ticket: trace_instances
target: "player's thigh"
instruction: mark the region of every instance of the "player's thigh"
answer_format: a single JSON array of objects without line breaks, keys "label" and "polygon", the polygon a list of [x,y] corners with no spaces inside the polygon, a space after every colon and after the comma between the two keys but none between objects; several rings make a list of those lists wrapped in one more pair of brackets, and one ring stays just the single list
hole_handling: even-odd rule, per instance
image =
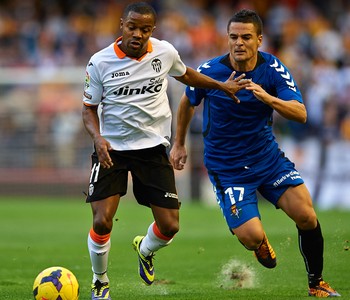
[{"label": "player's thigh", "polygon": [[113,218],[117,210],[119,203],[120,197],[119,193],[100,200],[91,202],[90,204],[92,209],[93,215],[95,217],[110,219]]},{"label": "player's thigh", "polygon": [[278,207],[280,207],[289,217],[295,221],[299,228],[304,229],[311,229],[315,228],[317,223],[317,219],[315,211],[313,207],[312,200],[309,192],[305,184],[301,184],[297,186],[290,186],[281,196],[277,203]]}]

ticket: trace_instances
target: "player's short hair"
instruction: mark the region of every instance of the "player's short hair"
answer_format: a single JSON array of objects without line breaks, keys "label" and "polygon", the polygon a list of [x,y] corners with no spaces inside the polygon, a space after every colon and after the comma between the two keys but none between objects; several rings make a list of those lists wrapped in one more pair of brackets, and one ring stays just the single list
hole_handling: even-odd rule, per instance
[{"label": "player's short hair", "polygon": [[130,12],[134,12],[140,14],[148,15],[152,15],[154,19],[155,23],[157,17],[156,13],[153,7],[149,4],[145,2],[135,2],[137,3],[132,3],[130,4],[124,9],[122,17],[124,20],[128,16]]},{"label": "player's short hair", "polygon": [[263,24],[261,19],[257,13],[253,10],[247,9],[243,9],[235,13],[228,22],[227,27],[227,32],[229,31],[229,27],[231,23],[252,23],[256,29],[257,35],[261,35],[263,30]]}]

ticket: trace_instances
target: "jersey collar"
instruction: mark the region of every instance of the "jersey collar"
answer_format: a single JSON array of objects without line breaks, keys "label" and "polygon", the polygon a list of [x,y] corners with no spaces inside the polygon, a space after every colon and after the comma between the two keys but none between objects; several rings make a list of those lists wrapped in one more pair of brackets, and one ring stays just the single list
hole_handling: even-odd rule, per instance
[{"label": "jersey collar", "polygon": [[[220,62],[228,67],[233,70],[233,68],[230,61],[229,54],[229,53],[223,57],[220,61]],[[258,50],[258,57],[256,65],[252,71],[254,70],[260,65],[265,62],[265,60],[261,54],[260,50],[259,52]]]},{"label": "jersey collar", "polygon": [[[118,37],[114,44],[114,50],[117,56],[121,59],[127,57],[127,55],[127,54],[122,51],[118,45],[118,44],[122,39],[122,37]],[[151,41],[148,41],[147,50],[147,52],[142,56],[138,58],[130,57],[128,55],[128,57],[135,60],[140,61],[145,57],[147,53],[149,53],[153,51],[153,49]]]}]

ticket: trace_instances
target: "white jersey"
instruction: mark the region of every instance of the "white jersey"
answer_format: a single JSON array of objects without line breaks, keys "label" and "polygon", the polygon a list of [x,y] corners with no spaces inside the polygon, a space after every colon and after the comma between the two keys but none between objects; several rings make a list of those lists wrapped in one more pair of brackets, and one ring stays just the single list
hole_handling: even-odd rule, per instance
[{"label": "white jersey", "polygon": [[166,91],[168,84],[167,75],[174,76],[181,76],[185,74],[186,67],[180,58],[176,49],[168,42],[150,38],[147,53],[139,59],[134,59],[126,56],[117,45],[122,41],[120,37],[116,42],[98,52],[92,56],[86,68],[86,75],[83,101],[86,106],[100,106],[101,110],[100,119],[100,128],[101,134],[111,145],[114,150],[133,150],[153,147],[163,143],[166,147],[170,145],[171,125],[172,116]]}]

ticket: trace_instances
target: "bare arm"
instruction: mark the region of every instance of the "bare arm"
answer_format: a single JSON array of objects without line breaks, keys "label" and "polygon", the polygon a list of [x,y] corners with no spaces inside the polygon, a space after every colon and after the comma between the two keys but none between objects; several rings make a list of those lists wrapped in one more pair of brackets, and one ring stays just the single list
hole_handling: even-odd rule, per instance
[{"label": "bare arm", "polygon": [[287,119],[302,123],[305,123],[307,119],[307,112],[304,104],[301,103],[296,100],[285,101],[271,95],[266,92],[262,87],[258,85],[253,82],[249,82],[251,83],[246,87],[247,90],[251,90],[257,99],[263,102],[268,105],[276,111],[282,116]]},{"label": "bare arm", "polygon": [[97,112],[98,106],[89,106],[83,105],[82,114],[83,122],[85,127],[87,131],[91,137],[94,143],[97,155],[100,163],[103,168],[110,168],[113,164],[109,153],[112,149],[108,141],[107,141],[100,135],[99,120],[98,114]]},{"label": "bare arm", "polygon": [[250,81],[243,79],[246,76],[243,74],[238,77],[233,79],[236,72],[233,72],[229,78],[225,82],[221,82],[213,79],[189,67],[187,67],[186,73],[180,77],[173,77],[177,80],[189,86],[200,88],[216,89],[224,91],[226,94],[236,102],[239,103],[239,99],[235,95],[238,91],[244,88],[248,85]]},{"label": "bare arm", "polygon": [[306,123],[307,119],[307,114],[305,106],[301,103],[296,100],[285,101],[271,96],[271,101],[267,104],[270,106],[282,116],[287,119],[302,123]]},{"label": "bare arm", "polygon": [[179,170],[183,169],[187,159],[187,151],[185,145],[186,137],[188,129],[194,113],[195,108],[191,105],[187,96],[184,93],[181,98],[177,113],[177,121],[176,132],[173,146],[170,152],[170,160],[173,165],[175,169]]}]

